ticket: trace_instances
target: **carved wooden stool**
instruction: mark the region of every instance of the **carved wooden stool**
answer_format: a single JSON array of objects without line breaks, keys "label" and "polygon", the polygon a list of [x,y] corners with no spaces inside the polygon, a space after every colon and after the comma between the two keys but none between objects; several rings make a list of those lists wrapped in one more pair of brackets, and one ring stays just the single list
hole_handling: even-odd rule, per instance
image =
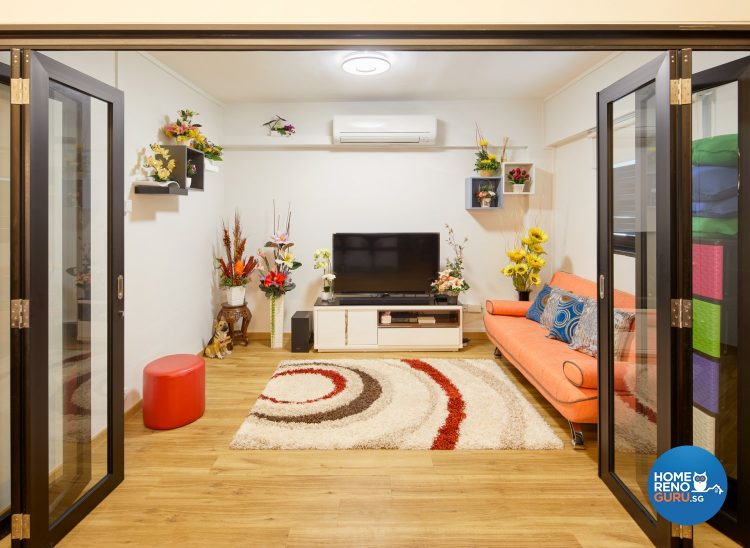
[{"label": "carved wooden stool", "polygon": [[247,332],[252,315],[246,303],[234,306],[223,303],[221,309],[218,313],[216,319],[217,321],[224,318],[229,327],[231,337],[233,341],[241,341],[247,347],[249,340]]}]

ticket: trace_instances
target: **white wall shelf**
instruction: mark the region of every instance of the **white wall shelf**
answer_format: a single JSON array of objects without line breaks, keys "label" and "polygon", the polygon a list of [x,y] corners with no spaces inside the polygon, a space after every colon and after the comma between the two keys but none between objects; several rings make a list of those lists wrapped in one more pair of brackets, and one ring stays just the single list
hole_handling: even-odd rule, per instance
[{"label": "white wall shelf", "polygon": [[[387,149],[392,150],[396,149],[401,150],[477,150],[477,144],[445,144],[427,145],[405,144],[334,144],[330,136],[310,136],[302,137],[295,135],[287,138],[266,137],[245,139],[240,138],[232,139],[225,139],[224,150],[229,151],[285,150],[364,150],[373,149],[378,150]],[[507,146],[508,151],[516,150],[520,151],[529,149],[526,145]]]},{"label": "white wall shelf", "polygon": [[[517,195],[515,196],[531,195],[535,194],[536,187],[535,168],[534,163],[522,162],[504,162],[501,166],[501,171],[503,180],[502,187],[502,193],[505,195]],[[507,174],[514,168],[520,168],[527,171],[529,174],[529,179],[524,186],[523,192],[515,192],[513,187],[517,186],[511,183]]]}]

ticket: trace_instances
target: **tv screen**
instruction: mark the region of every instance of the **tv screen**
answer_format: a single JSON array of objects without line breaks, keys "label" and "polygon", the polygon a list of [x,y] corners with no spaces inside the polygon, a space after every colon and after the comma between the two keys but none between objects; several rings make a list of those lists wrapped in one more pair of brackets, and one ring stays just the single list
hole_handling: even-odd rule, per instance
[{"label": "tv screen", "polygon": [[336,293],[429,293],[431,282],[435,280],[440,264],[440,250],[439,233],[338,233],[333,235],[333,268],[336,275],[335,288]]}]

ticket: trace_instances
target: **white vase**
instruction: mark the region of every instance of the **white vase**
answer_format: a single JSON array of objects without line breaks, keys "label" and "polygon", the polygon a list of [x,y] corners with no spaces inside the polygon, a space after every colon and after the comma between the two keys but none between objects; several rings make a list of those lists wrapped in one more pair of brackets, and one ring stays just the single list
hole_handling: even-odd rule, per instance
[{"label": "white vase", "polygon": [[481,201],[481,207],[483,208],[487,208],[491,207],[491,204],[492,198],[482,198]]},{"label": "white vase", "polygon": [[322,290],[320,296],[321,300],[327,302],[332,300],[333,299],[333,295],[332,291],[330,291]]},{"label": "white vase", "polygon": [[190,177],[186,177],[185,180],[185,188],[190,188],[192,183],[192,178]]},{"label": "white vase", "polygon": [[513,193],[522,193],[524,192],[525,184],[513,184]]},{"label": "white vase", "polygon": [[283,347],[284,312],[284,295],[279,296],[277,297],[272,295],[269,300],[270,310],[270,344],[271,348],[278,349]]},{"label": "white vase", "polygon": [[244,304],[245,300],[245,286],[232,286],[227,288],[226,301],[228,305],[233,306],[240,306]]}]

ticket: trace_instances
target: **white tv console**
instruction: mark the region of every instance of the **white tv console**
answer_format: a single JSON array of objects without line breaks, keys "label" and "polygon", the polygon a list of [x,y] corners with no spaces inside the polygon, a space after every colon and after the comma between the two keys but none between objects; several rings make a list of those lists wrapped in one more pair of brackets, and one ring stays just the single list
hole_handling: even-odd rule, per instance
[{"label": "white tv console", "polygon": [[[314,307],[314,347],[318,352],[335,351],[390,351],[423,350],[457,351],[463,347],[463,322],[461,305],[349,305],[323,304],[319,301]],[[421,323],[418,317],[429,318],[434,319],[434,323]],[[390,324],[386,321],[390,314]]]}]

